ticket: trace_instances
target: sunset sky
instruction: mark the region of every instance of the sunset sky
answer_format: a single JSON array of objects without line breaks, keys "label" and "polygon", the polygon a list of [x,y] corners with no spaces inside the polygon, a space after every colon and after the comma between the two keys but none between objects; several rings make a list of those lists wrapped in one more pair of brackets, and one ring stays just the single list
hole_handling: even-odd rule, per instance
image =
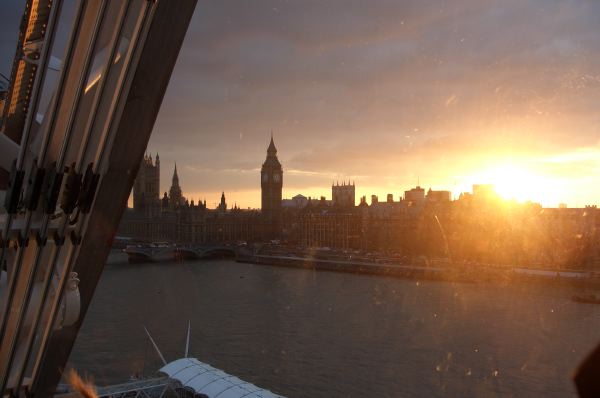
[{"label": "sunset sky", "polygon": [[[358,196],[393,193],[396,201],[403,191],[418,184],[426,188],[470,191],[472,183],[495,183],[503,196],[536,201],[550,207],[565,201],[570,207],[600,203],[600,1],[594,0],[521,0],[401,1],[383,0],[199,1],[147,150],[161,155],[163,192],[169,188],[173,165],[176,160],[185,197],[206,200],[212,208],[224,190],[230,205],[260,207],[260,170],[272,130],[284,170],[284,197],[329,195],[332,181],[355,180]],[[3,2],[0,18],[0,72],[9,76],[22,1]]]}]

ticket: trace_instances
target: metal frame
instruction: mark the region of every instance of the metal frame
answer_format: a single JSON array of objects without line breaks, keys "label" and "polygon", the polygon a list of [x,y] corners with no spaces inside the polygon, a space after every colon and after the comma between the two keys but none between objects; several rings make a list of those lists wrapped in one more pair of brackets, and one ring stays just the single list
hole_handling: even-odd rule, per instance
[{"label": "metal frame", "polygon": [[[31,382],[26,393],[31,396],[52,396],[96,286],[120,218],[146,145],[197,0],[133,0],[125,3],[115,0],[82,0],[78,3],[72,33],[55,96],[39,133],[43,137],[38,159],[31,159],[31,133],[49,60],[62,0],[55,0],[51,13],[40,60],[43,67],[37,72],[16,166],[28,179],[33,161],[40,168],[47,168],[55,159],[58,173],[63,173],[63,167],[72,163],[70,174],[82,175],[89,162],[93,174],[100,177],[92,208],[73,218],[69,209],[57,214],[46,214],[39,210],[26,210],[24,214],[7,214],[4,220],[3,239],[9,238],[13,232],[18,232],[20,237],[8,269],[7,299],[0,328],[0,394],[20,395],[27,369],[32,367]],[[81,313],[74,326],[56,327],[66,285],[72,269],[80,274]],[[86,86],[103,27],[108,30],[110,52],[91,98],[86,96]],[[126,27],[131,28],[131,39],[124,54],[118,53]],[[31,299],[35,281],[41,279],[41,296]],[[104,17],[111,6],[113,11],[118,7],[118,19],[109,21]],[[83,115],[82,98],[90,99],[89,114]],[[54,239],[48,260],[46,240],[53,232]],[[9,253],[8,245],[1,245],[0,264]],[[33,233],[37,237],[35,248],[25,244]],[[64,195],[69,192],[64,184],[60,191]],[[72,239],[61,243],[70,231]],[[83,123],[83,128],[77,128],[77,122]],[[161,62],[154,62],[160,54]]]},{"label": "metal frame", "polygon": [[[9,283],[9,293],[0,336],[4,349],[8,350],[3,371],[0,375],[0,391],[4,390],[9,381],[9,375],[16,351],[16,343],[19,336],[32,293],[32,279],[39,266],[45,245],[38,243],[35,249],[33,265],[23,266],[24,251],[28,249],[19,245],[16,258],[12,268],[12,277]],[[96,13],[92,11],[91,16],[95,21],[83,61],[84,65],[78,79],[67,122],[66,128],[57,162],[57,169],[61,170],[64,166],[66,155],[72,141],[74,121],[78,112],[83,92],[84,84],[89,73],[94,53],[95,44],[107,10],[107,0],[102,0]],[[69,103],[71,102],[68,95],[64,97],[65,91],[61,90],[60,96],[55,102],[53,111],[50,115],[52,121],[45,135],[45,142],[40,152],[38,167],[42,167],[48,154],[50,138],[56,136],[56,113],[63,101]],[[8,309],[14,310],[12,302],[16,295],[15,288],[22,268],[27,268],[27,273],[21,279],[25,282],[21,293],[22,299],[16,313],[13,317],[9,316]],[[42,218],[42,222],[39,233],[43,238],[47,237],[50,215],[46,213]],[[28,211],[25,228],[22,232],[22,236],[29,236],[33,212]],[[85,18],[78,19],[75,28],[75,37],[80,38],[81,34],[80,28],[84,26]],[[62,216],[63,220],[62,226],[59,230],[59,236],[64,236],[69,216],[66,214]],[[62,76],[66,81],[72,65],[69,61],[69,67],[63,70]],[[73,51],[76,46],[76,42],[72,40],[69,44],[69,52]],[[8,328],[12,333],[7,342],[5,332]],[[89,139],[89,132],[84,132],[85,140]],[[21,146],[21,152],[26,151],[27,145]],[[80,7],[79,11],[89,11],[84,7]],[[18,386],[22,378],[19,374],[17,385]],[[59,89],[63,89],[64,85],[59,85]],[[59,299],[62,295],[55,295]],[[72,57],[67,60],[72,62]],[[31,112],[27,118],[30,119]],[[37,158],[34,162],[38,162]]]},{"label": "metal frame", "polygon": [[[119,45],[119,39],[122,34],[125,22],[131,3],[127,3],[123,8],[118,28],[112,40],[113,44],[109,55],[106,61],[105,70],[99,83],[98,94],[94,100],[92,116],[92,120],[88,122],[85,130],[86,143],[82,146],[83,154],[86,152],[91,130],[97,117],[97,113],[101,98],[108,78],[111,74],[114,65],[114,61]],[[50,261],[50,265],[47,269],[43,281],[43,290],[41,298],[42,303],[46,302],[50,289],[53,275],[55,271],[57,261],[60,247],[56,246]],[[29,358],[33,344],[34,338],[36,334],[44,307],[43,305],[38,305],[35,313],[31,330],[26,340],[26,345],[25,358]],[[17,385],[21,385],[23,378],[27,361],[23,361],[17,377]],[[79,159],[82,159],[82,152],[80,152]],[[65,223],[62,228],[66,227]],[[77,163],[81,164],[81,160]]]},{"label": "metal frame", "polygon": [[[71,244],[67,251],[63,267],[60,274],[57,290],[51,303],[49,309],[49,317],[42,335],[41,346],[46,348],[46,343],[55,324],[61,300],[72,265],[78,249],[78,246]],[[101,129],[102,133],[101,143],[97,152],[94,158],[94,172],[99,172],[99,165],[101,165],[106,148],[109,131]],[[33,370],[33,383],[36,384],[38,370],[45,354],[45,348],[38,351]],[[62,246],[56,246],[55,253],[52,258],[50,267],[53,271],[56,267]],[[144,9],[142,23],[137,25],[143,30],[144,24],[147,20],[147,16],[153,10],[149,2]],[[78,224],[75,235],[80,236],[87,225],[87,214]],[[123,87],[123,77],[120,77],[118,85],[121,88],[117,91],[119,97]],[[114,106],[110,112],[101,119],[106,119],[111,120],[114,110]],[[82,158],[76,163],[76,167],[79,166],[79,172],[82,168]],[[62,226],[63,231],[67,226],[67,220],[65,219]],[[86,139],[84,146],[87,148],[88,140]],[[126,63],[126,67],[125,76],[129,67]],[[110,62],[109,67],[113,62],[111,57]],[[130,53],[135,52],[135,47]],[[143,40],[143,32],[141,34]],[[47,299],[46,295],[43,299]],[[118,42],[115,46],[117,48]]]}]

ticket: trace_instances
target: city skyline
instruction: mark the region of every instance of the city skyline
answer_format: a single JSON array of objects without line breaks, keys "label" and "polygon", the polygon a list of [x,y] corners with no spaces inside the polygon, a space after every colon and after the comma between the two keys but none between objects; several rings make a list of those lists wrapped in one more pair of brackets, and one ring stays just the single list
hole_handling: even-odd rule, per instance
[{"label": "city skyline", "polygon": [[[260,207],[259,164],[269,132],[274,131],[287,177],[283,197],[305,192],[315,196],[326,195],[332,180],[355,179],[358,196],[398,194],[420,182],[422,186],[451,190],[455,196],[475,183],[495,183],[505,198],[529,199],[551,207],[565,201],[571,208],[599,203],[600,125],[595,107],[600,101],[600,45],[595,38],[600,30],[600,4],[592,1],[552,2],[543,0],[482,2],[465,0],[447,7],[441,2],[344,2],[292,4],[280,1],[265,1],[250,5],[236,2],[201,3],[197,9],[147,149],[153,153],[160,152],[166,162],[177,159],[182,186],[191,198],[206,198],[209,204],[218,203],[222,191],[243,207]],[[5,3],[2,17],[1,72],[8,75],[22,4],[16,1]],[[163,167],[161,179],[168,181],[172,167]]]},{"label": "city skyline", "polygon": [[[528,198],[522,199],[505,194],[522,186],[511,186],[511,180],[499,178],[500,184],[495,184],[485,180],[473,182],[467,189],[455,192],[449,189],[441,189],[423,184],[418,179],[416,184],[408,185],[403,189],[397,188],[384,194],[366,193],[364,189],[358,189],[355,194],[356,182],[352,179],[332,181],[329,186],[317,188],[320,194],[312,195],[308,192],[291,192],[287,197],[284,193],[281,199],[289,201],[298,195],[302,196],[307,199],[318,200],[323,197],[330,203],[335,200],[333,188],[337,187],[352,186],[354,205],[358,205],[364,199],[367,204],[372,204],[374,196],[379,201],[388,201],[391,194],[393,202],[400,202],[406,199],[407,192],[416,189],[425,192],[442,193],[448,193],[450,201],[459,200],[463,194],[474,194],[477,186],[489,189],[501,200],[523,204],[528,203],[540,204],[544,207],[569,207],[567,203],[562,202],[554,206],[545,206],[540,202],[536,202]],[[160,168],[156,162],[160,156],[158,152],[154,155],[146,153],[144,157],[144,163],[148,162],[151,168],[149,172],[154,176],[153,165],[157,166],[159,170],[158,191],[157,197],[161,198],[165,197],[174,198],[173,188],[179,192],[176,196],[183,199],[176,199],[181,203],[201,204],[210,209],[217,209],[223,205],[223,200],[227,197],[227,204],[237,209],[260,210],[264,207],[262,203],[257,206],[244,206],[231,197],[225,188],[218,193],[218,200],[211,202],[206,195],[198,194],[194,196],[189,194],[180,187],[177,162],[173,163],[173,168],[169,171],[170,175],[166,182],[161,183],[162,176],[165,172],[164,168]],[[131,208],[135,208],[133,190],[127,205]],[[505,172],[509,175],[517,170],[496,169],[496,173]],[[274,144],[273,136],[271,136],[269,151]],[[577,207],[597,206],[592,203]],[[285,193],[285,184],[282,184],[281,190]],[[258,170],[264,178],[264,174],[259,167]],[[282,166],[281,171],[285,174],[285,170]]]}]

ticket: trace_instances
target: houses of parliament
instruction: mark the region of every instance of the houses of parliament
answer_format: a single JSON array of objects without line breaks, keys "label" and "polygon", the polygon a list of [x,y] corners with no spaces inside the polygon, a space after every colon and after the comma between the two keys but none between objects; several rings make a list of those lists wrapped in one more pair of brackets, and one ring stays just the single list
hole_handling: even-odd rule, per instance
[{"label": "houses of parliament", "polygon": [[243,209],[236,206],[229,209],[224,191],[216,209],[209,209],[205,200],[197,203],[184,197],[175,163],[170,190],[160,195],[160,158],[158,152],[154,160],[150,154],[144,157],[137,174],[133,187],[133,208],[126,210],[119,229],[119,235],[145,241],[164,241],[190,243],[233,243],[241,241],[262,241],[279,240],[282,235],[282,203],[283,169],[277,157],[277,149],[271,136],[266,158],[262,166],[260,179],[261,183],[261,210]]},{"label": "houses of parliament", "polygon": [[315,247],[387,253],[391,255],[421,255],[447,257],[456,260],[542,266],[558,266],[589,263],[590,259],[600,267],[600,212],[594,205],[581,208],[542,208],[539,204],[502,202],[491,185],[474,185],[472,193],[464,193],[453,201],[449,191],[426,190],[419,186],[406,191],[399,198],[390,193],[383,201],[373,194],[369,204],[364,196],[355,204],[355,184],[349,181],[331,184],[331,199],[307,197],[299,194],[290,199],[282,199],[283,171],[272,137],[260,173],[261,195],[261,209],[228,208],[224,192],[216,209],[209,209],[204,201],[196,203],[185,199],[175,165],[170,190],[160,195],[160,157],[146,156],[140,166],[133,188],[133,209],[128,209],[121,222],[119,235],[141,241],[165,241],[184,244],[237,243],[260,243],[276,241],[298,247]]}]

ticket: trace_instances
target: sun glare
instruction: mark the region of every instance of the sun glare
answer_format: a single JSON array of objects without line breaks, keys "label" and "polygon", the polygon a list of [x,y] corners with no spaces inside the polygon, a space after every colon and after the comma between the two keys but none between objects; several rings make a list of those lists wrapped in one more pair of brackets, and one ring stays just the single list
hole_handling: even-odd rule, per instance
[{"label": "sun glare", "polygon": [[493,184],[496,192],[504,199],[513,199],[521,202],[528,201],[538,202],[544,204],[551,203],[556,201],[555,188],[553,183],[548,178],[538,175],[522,166],[513,164],[501,164],[482,171],[476,178],[476,183],[488,183]]}]

